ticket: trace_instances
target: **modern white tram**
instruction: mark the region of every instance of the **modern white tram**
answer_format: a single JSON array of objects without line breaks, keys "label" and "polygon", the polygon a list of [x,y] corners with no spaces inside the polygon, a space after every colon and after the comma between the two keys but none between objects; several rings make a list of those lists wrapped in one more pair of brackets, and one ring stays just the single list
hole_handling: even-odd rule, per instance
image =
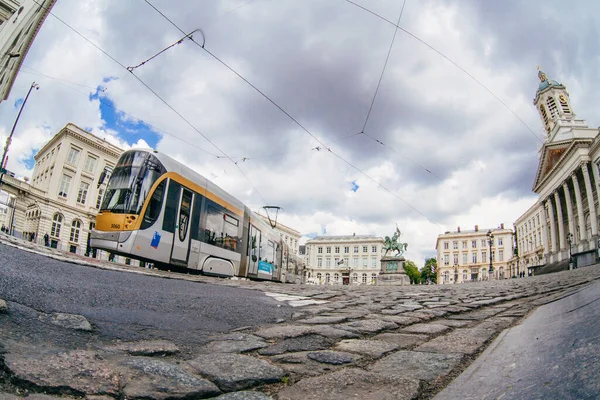
[{"label": "modern white tram", "polygon": [[150,150],[130,150],[121,155],[109,179],[95,227],[90,236],[90,247],[153,263],[160,267],[172,266],[199,271],[206,274],[230,277],[234,276],[294,283],[301,283],[303,272],[301,259],[293,253],[276,232],[256,214],[238,200],[204,177],[162,153]]}]

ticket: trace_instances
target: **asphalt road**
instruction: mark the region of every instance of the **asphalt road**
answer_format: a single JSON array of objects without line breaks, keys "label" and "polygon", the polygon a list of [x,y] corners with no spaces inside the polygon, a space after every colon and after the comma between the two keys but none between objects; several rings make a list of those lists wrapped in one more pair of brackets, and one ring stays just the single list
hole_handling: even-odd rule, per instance
[{"label": "asphalt road", "polygon": [[[128,341],[133,340],[165,339],[174,341],[178,346],[191,347],[205,343],[211,334],[229,331],[240,327],[261,325],[291,318],[292,308],[265,296],[262,292],[231,287],[160,278],[131,273],[103,270],[55,260],[0,244],[0,298],[14,303],[11,308],[22,317],[8,329],[16,335],[33,336],[33,332],[52,335],[51,329],[39,325],[46,315],[56,312],[84,315],[94,327],[94,333],[103,339]],[[85,342],[85,336],[80,339]]]}]

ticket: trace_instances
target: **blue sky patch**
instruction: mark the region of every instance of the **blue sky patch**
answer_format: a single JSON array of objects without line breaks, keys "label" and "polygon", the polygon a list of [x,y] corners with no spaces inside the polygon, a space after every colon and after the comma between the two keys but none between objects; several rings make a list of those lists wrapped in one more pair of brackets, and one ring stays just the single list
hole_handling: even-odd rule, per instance
[{"label": "blue sky patch", "polygon": [[[150,146],[155,149],[161,137],[161,136],[145,123],[130,117],[115,109],[114,102],[106,96],[103,87],[98,86],[96,92],[89,97],[90,101],[95,100],[99,100],[100,104],[99,106],[101,117],[104,122],[104,128],[112,130],[118,133],[118,136],[130,145],[137,143],[139,139],[143,139]],[[105,78],[103,82],[107,82],[116,78]]]},{"label": "blue sky patch", "polygon": [[355,192],[359,189],[359,185],[355,182],[357,181],[352,181],[351,184],[352,185],[351,189],[354,193]]}]

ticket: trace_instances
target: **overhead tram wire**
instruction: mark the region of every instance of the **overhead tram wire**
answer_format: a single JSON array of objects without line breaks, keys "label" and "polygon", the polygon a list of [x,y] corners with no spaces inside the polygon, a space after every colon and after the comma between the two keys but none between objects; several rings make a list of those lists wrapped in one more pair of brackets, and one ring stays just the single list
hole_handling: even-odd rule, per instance
[{"label": "overhead tram wire", "polygon": [[[158,132],[161,132],[167,135],[209,155],[216,158],[220,158],[221,157],[214,154],[163,129],[157,127],[151,124],[146,121],[135,116],[114,106],[99,96],[96,99],[105,106],[125,115],[153,129]],[[82,96],[89,97],[89,93],[87,94],[65,84],[64,82],[70,83],[85,87],[93,90],[97,90],[97,88],[92,88],[88,86],[79,84],[44,74],[30,67],[24,65],[22,66],[37,72],[21,71],[25,73],[30,73],[54,80],[77,93],[81,94]]]},{"label": "overhead tram wire", "polygon": [[[241,79],[254,89],[283,113],[304,131],[314,139],[332,154],[379,186],[407,205],[430,222],[439,227],[442,226],[432,220],[423,213],[392,191],[342,157],[334,152],[328,147],[318,138],[298,121],[268,96],[240,74],[211,52],[207,50],[205,46],[201,45],[192,39],[194,43],[203,50]],[[151,7],[179,31],[185,34],[183,30],[169,18],[157,8],[148,0],[143,0]]]},{"label": "overhead tram wire", "polygon": [[351,0],[344,0],[347,2],[379,18],[397,28],[429,48],[444,58],[468,76],[494,97],[498,101],[511,113],[520,121],[522,125],[526,127],[536,138],[541,144],[543,141],[538,134],[521,119],[503,100],[490,89],[474,76],[454,61],[440,51],[417,36],[409,31],[399,26],[388,19],[363,6],[358,4]]},{"label": "overhead tram wire", "polygon": [[[172,111],[178,116],[195,131],[199,134],[234,164],[235,164],[245,178],[250,184],[253,189],[265,204],[268,204],[264,198],[237,164],[222,150],[186,118],[165,100],[154,90],[132,71],[129,71],[126,66],[112,56],[74,28],[51,11],[47,6],[41,4],[36,0],[32,0],[38,5],[48,11],[50,15],[51,15],[79,36],[124,69],[130,72],[130,74],[136,78],[144,87],[152,93]],[[194,43],[198,43],[192,39],[191,39]]]}]

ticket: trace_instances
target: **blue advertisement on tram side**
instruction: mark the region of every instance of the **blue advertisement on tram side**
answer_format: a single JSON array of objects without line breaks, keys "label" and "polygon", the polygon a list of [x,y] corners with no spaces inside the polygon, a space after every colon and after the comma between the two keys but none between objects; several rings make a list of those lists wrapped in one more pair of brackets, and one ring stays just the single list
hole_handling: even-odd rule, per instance
[{"label": "blue advertisement on tram side", "polygon": [[273,265],[270,263],[261,260],[261,261],[258,262],[258,271],[259,273],[263,272],[262,273],[272,274],[273,272]]}]

